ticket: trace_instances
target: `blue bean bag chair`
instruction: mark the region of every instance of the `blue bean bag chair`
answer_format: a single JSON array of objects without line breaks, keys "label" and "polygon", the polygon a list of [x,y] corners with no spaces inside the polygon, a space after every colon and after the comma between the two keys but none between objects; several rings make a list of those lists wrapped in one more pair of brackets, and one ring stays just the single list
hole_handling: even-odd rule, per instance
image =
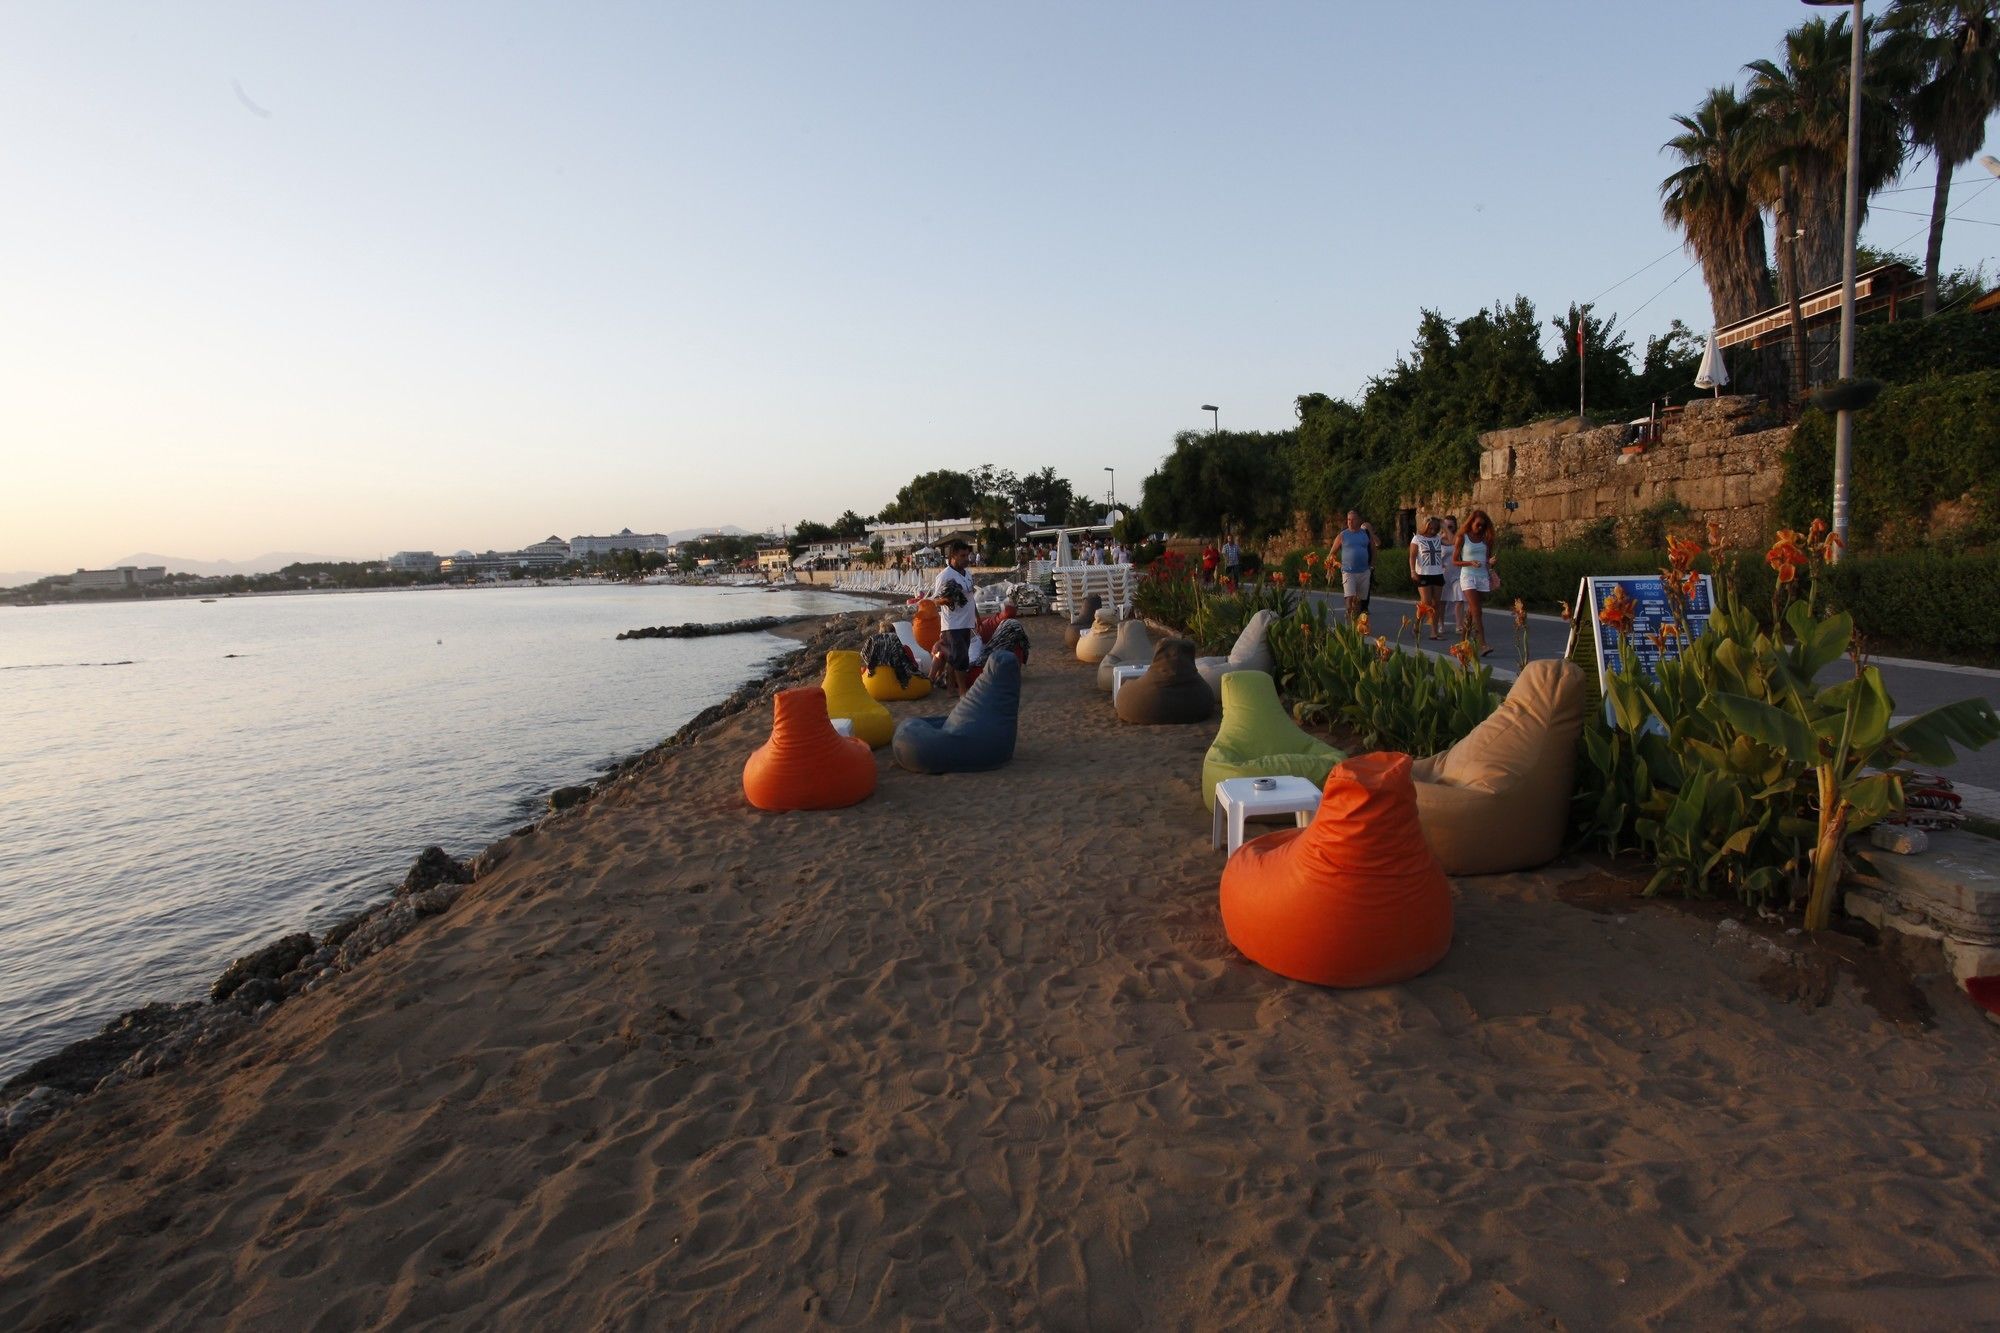
[{"label": "blue bean bag chair", "polygon": [[1001,649],[982,660],[983,671],[947,716],[910,717],[898,724],[893,739],[893,757],[899,766],[912,772],[937,774],[991,770],[1009,761],[1015,748],[1020,692],[1021,667],[1012,653]]}]

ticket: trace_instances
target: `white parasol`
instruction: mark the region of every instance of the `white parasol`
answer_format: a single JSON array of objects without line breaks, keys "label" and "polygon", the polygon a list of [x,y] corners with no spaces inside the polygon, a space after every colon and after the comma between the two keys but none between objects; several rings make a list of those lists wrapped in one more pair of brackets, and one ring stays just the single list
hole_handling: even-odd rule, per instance
[{"label": "white parasol", "polygon": [[1719,396],[1720,388],[1728,385],[1729,377],[1722,354],[1716,343],[1715,331],[1712,327],[1707,336],[1705,350],[1694,383],[1697,388],[1711,388]]}]

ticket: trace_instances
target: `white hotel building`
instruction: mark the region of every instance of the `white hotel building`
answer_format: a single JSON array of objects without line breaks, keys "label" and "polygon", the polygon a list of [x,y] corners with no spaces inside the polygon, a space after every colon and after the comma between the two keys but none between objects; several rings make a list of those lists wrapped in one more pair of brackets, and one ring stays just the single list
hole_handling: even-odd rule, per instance
[{"label": "white hotel building", "polygon": [[590,536],[580,535],[572,538],[568,544],[569,559],[585,560],[593,556],[606,555],[618,550],[633,550],[641,553],[652,552],[667,554],[670,549],[669,538],[663,534],[635,534],[628,527],[614,536]]}]

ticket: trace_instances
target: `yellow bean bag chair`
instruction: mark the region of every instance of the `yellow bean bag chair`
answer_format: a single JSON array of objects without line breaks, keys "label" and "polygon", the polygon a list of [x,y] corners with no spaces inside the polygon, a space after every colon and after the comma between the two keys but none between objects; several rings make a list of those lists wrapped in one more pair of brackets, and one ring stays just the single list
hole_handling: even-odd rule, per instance
[{"label": "yellow bean bag chair", "polygon": [[1081,662],[1094,667],[1111,651],[1115,643],[1119,624],[1117,613],[1109,609],[1101,609],[1096,614],[1090,631],[1079,638],[1075,651],[1076,658]]},{"label": "yellow bean bag chair", "polygon": [[906,685],[899,683],[895,671],[884,666],[866,669],[862,677],[864,687],[869,697],[881,703],[922,700],[931,693],[932,683],[927,677],[912,670]]},{"label": "yellow bean bag chair", "polygon": [[1243,777],[1298,776],[1323,786],[1332,769],[1347,757],[1342,751],[1316,739],[1295,725],[1280,702],[1272,676],[1262,671],[1237,670],[1221,678],[1222,723],[1203,761],[1202,794],[1206,807],[1213,812],[1217,782]]},{"label": "yellow bean bag chair", "polygon": [[1584,675],[1572,662],[1547,659],[1528,662],[1495,712],[1448,751],[1415,762],[1413,773],[1419,817],[1426,837],[1448,875],[1478,875],[1531,869],[1554,859],[1563,849],[1567,830],[1577,746],[1586,711]]},{"label": "yellow bean bag chair", "polygon": [[871,748],[885,747],[893,738],[895,722],[887,708],[870,696],[863,679],[861,655],[854,651],[834,650],[826,654],[824,675],[821,686],[826,698],[829,718],[834,719],[846,718],[851,722],[853,737],[866,741]]}]

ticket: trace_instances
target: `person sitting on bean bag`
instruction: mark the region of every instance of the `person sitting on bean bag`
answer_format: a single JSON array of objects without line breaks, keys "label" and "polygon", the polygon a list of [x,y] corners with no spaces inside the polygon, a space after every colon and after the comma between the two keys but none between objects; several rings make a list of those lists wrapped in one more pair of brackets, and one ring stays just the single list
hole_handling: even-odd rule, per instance
[{"label": "person sitting on bean bag", "polygon": [[1233,777],[1302,776],[1318,785],[1345,756],[1344,752],[1321,741],[1296,726],[1280,702],[1272,676],[1262,671],[1232,671],[1222,678],[1222,723],[1202,765],[1202,793],[1205,805],[1213,812],[1216,783]]},{"label": "person sitting on bean bag", "polygon": [[1097,688],[1106,693],[1112,691],[1115,669],[1122,665],[1140,665],[1151,661],[1155,650],[1149,632],[1143,620],[1134,618],[1124,621],[1118,628],[1111,648],[1098,663]]},{"label": "person sitting on bean bag", "polygon": [[[1229,860],[1220,879],[1220,907],[1225,933],[1249,959],[1282,976],[1323,986],[1367,987],[1407,980],[1429,970],[1445,956],[1452,938],[1453,916],[1450,885],[1420,826],[1409,756],[1375,752],[1345,761],[1327,777],[1317,812],[1308,827],[1271,833],[1246,842]],[[1226,681],[1241,680],[1247,673],[1234,673]]]},{"label": "person sitting on bean bag", "polygon": [[856,804],[876,790],[877,768],[866,741],[838,735],[831,724],[824,692],[816,686],[779,691],[775,697],[771,737],[751,754],[741,776],[746,799],[758,809],[773,811],[832,809]]},{"label": "person sitting on bean bag", "polygon": [[895,725],[893,717],[883,705],[870,696],[863,681],[861,655],[851,650],[834,650],[827,653],[821,687],[825,694],[829,714],[832,718],[849,720],[854,736],[867,742],[872,749],[888,745],[893,735]]},{"label": "person sitting on bean bag", "polygon": [[1010,652],[998,651],[986,658],[979,678],[963,695],[948,715],[907,718],[895,729],[893,751],[897,765],[912,772],[934,774],[980,771],[1000,767],[1012,757],[1016,741],[1020,687],[1020,665]]},{"label": "person sitting on bean bag", "polygon": [[1102,606],[1102,597],[1097,594],[1091,594],[1084,598],[1078,614],[1070,620],[1065,639],[1067,649],[1075,649],[1081,637],[1092,628],[1097,613]]},{"label": "person sitting on bean bag", "polygon": [[1216,699],[1195,668],[1195,644],[1185,639],[1165,639],[1159,645],[1145,674],[1124,684],[1116,695],[1115,710],[1121,721],[1140,725],[1187,724],[1206,722],[1214,715]]},{"label": "person sitting on bean bag", "polygon": [[892,628],[872,637],[862,649],[863,683],[868,695],[878,702],[911,701],[927,697],[931,691],[931,681],[917,667],[914,657]]},{"label": "person sitting on bean bag", "polygon": [[1078,640],[1075,651],[1077,660],[1095,668],[1115,643],[1119,622],[1117,611],[1106,608],[1098,611],[1089,633],[1084,635]]},{"label": "person sitting on bean bag", "polygon": [[994,634],[1002,623],[1018,618],[1018,610],[1011,599],[1004,603],[999,611],[982,617],[977,621],[976,630],[979,637],[990,644]]}]

